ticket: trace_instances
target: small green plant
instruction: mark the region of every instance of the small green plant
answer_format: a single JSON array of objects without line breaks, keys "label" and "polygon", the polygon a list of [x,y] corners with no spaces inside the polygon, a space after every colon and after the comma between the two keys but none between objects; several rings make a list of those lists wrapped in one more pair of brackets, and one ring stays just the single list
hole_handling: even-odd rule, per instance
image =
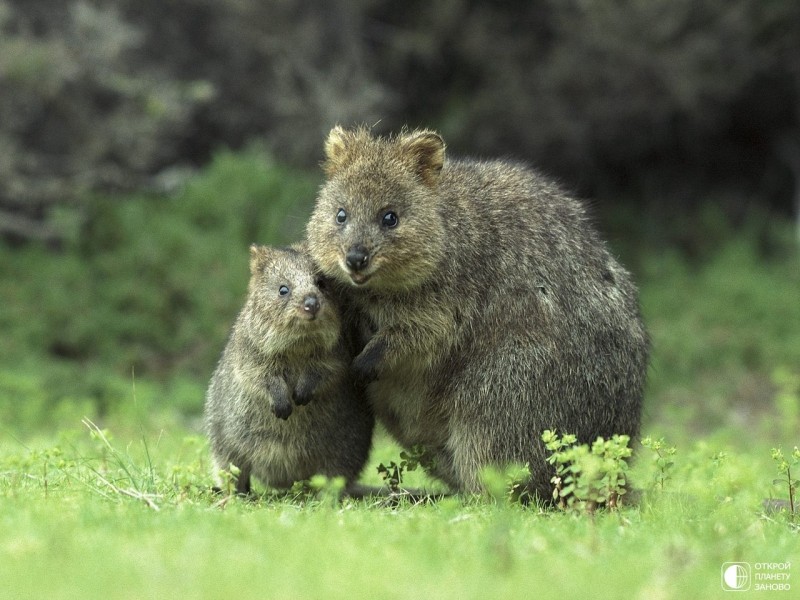
[{"label": "small green plant", "polygon": [[32,481],[41,482],[44,499],[48,498],[51,490],[63,482],[65,470],[69,467],[73,466],[72,462],[66,459],[59,445],[41,450],[30,451],[24,458],[15,456],[14,469],[3,474],[18,481],[22,476]]},{"label": "small green plant", "polygon": [[719,451],[714,453],[710,458],[712,465],[716,468],[718,468],[725,464],[729,458],[729,454],[724,451]]},{"label": "small green plant", "polygon": [[398,464],[394,461],[390,461],[388,464],[380,463],[377,468],[378,473],[392,492],[398,492],[402,483],[404,467]]},{"label": "small green plant", "polygon": [[592,454],[602,458],[601,477],[601,490],[605,490],[602,495],[607,507],[613,509],[618,507],[622,497],[627,493],[627,473],[629,468],[627,460],[633,454],[629,445],[630,437],[626,435],[619,435],[615,434],[608,441],[599,436],[592,445]]},{"label": "small green plant", "polygon": [[377,468],[378,473],[387,485],[391,492],[398,493],[401,489],[404,474],[415,470],[421,466],[426,470],[430,470],[433,466],[433,462],[423,446],[416,445],[407,451],[401,451],[400,456],[400,463],[391,460],[388,464],[380,463]]},{"label": "small green plant", "polygon": [[481,470],[481,482],[488,493],[498,501],[506,501],[510,503],[525,502],[528,498],[527,485],[530,480],[531,472],[528,464],[512,464],[503,469],[493,466],[488,466]]},{"label": "small green plant", "polygon": [[[671,478],[671,474],[674,466],[674,462],[673,458],[677,452],[675,446],[668,446],[663,437],[656,440],[649,436],[641,440],[642,446],[649,449],[653,452],[653,462],[656,468],[654,479],[654,483],[659,489],[663,491],[666,481]],[[724,453],[719,453],[718,460],[720,461],[724,460]]]},{"label": "small green plant", "polygon": [[346,486],[346,480],[343,476],[329,477],[319,474],[311,477],[309,484],[316,496],[321,502],[330,506],[337,506]]},{"label": "small green plant", "polygon": [[631,450],[628,446],[630,438],[626,435],[615,435],[609,440],[599,437],[592,443],[591,447],[587,444],[577,444],[577,436],[570,434],[558,435],[555,431],[547,430],[541,435],[546,447],[551,453],[547,460],[555,467],[555,474],[551,480],[553,484],[553,499],[561,509],[593,514],[601,504],[610,509],[618,508],[626,491],[628,465],[626,459],[631,456]]},{"label": "small green plant", "polygon": [[41,456],[43,467],[43,479],[44,495],[46,499],[48,496],[48,466],[52,458],[53,459],[59,459],[62,455],[62,451],[57,447],[43,451]]},{"label": "small green plant", "polygon": [[170,466],[170,482],[174,488],[184,494],[188,494],[195,490],[208,490],[208,483],[203,481],[205,475],[209,470],[206,464],[207,449],[201,437],[194,435],[184,437],[179,452],[174,461]]},{"label": "small green plant", "polygon": [[795,476],[800,468],[800,449],[796,445],[789,457],[785,457],[781,448],[772,448],[772,459],[776,462],[778,471],[781,477],[772,481],[774,485],[784,485],[788,488],[789,508],[789,516],[790,522],[794,523],[795,511],[795,497],[797,490],[800,485],[800,479],[792,476],[792,469],[795,469]]},{"label": "small green plant", "polygon": [[[341,476],[329,477],[322,474],[316,474],[308,479],[295,481],[285,495],[285,498],[298,505],[315,505],[320,506],[325,505],[334,507],[338,505],[347,486],[346,479]],[[284,497],[284,492],[277,491],[277,497]]]},{"label": "small green plant", "polygon": [[218,474],[220,480],[223,485],[226,496],[232,496],[235,492],[238,479],[241,473],[240,468],[232,463],[225,469],[221,469]]},{"label": "small green plant", "polygon": [[551,452],[551,456],[546,461],[555,467],[555,475],[550,479],[554,487],[553,492],[553,498],[559,507],[565,508],[567,495],[571,489],[565,492],[566,479],[570,476],[569,463],[566,456],[566,451],[577,442],[577,436],[571,434],[557,435],[556,431],[550,430],[545,430],[541,436],[547,450]]}]

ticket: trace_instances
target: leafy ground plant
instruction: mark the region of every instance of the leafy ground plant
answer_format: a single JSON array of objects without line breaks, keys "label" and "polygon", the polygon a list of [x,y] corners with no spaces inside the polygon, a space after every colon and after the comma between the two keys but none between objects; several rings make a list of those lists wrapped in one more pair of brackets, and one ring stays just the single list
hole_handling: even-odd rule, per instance
[{"label": "leafy ground plant", "polygon": [[377,466],[377,472],[392,493],[397,493],[402,490],[403,478],[406,473],[415,471],[420,466],[427,470],[434,466],[423,446],[415,445],[408,451],[404,450],[400,452],[400,462],[391,461],[387,464],[381,463]]},{"label": "leafy ground plant", "polygon": [[498,502],[503,501],[510,503],[525,503],[531,500],[526,488],[531,476],[531,472],[528,464],[511,464],[502,469],[490,466],[481,470],[481,481],[488,494]]},{"label": "leafy ground plant", "polygon": [[550,464],[554,465],[556,473],[551,480],[553,484],[553,499],[558,507],[567,510],[593,514],[601,504],[612,510],[620,505],[622,497],[627,491],[627,477],[628,467],[627,460],[631,455],[631,450],[628,446],[630,439],[628,435],[615,435],[609,440],[599,437],[590,446],[586,444],[577,444],[577,436],[570,434],[558,435],[555,431],[545,430],[542,435],[545,446],[551,453],[547,460]]},{"label": "leafy ground plant", "polygon": [[653,452],[653,462],[655,467],[654,484],[663,492],[665,483],[670,477],[675,464],[673,458],[676,453],[676,447],[667,445],[663,436],[655,441],[650,435],[641,440],[641,445]]},{"label": "leafy ground plant", "polygon": [[[788,491],[788,513],[790,522],[794,523],[796,514],[796,496],[797,490],[800,485],[800,479],[796,476],[800,468],[800,449],[796,445],[789,456],[785,457],[781,448],[772,448],[772,458],[776,463],[778,472],[780,477],[774,480],[772,484],[781,486]],[[795,476],[792,475],[792,470],[794,470]]]}]

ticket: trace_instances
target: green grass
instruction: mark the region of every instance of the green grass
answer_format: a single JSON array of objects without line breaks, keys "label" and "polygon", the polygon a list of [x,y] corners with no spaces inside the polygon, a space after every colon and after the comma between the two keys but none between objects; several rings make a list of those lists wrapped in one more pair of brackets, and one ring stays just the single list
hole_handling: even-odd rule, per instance
[{"label": "green grass", "polygon": [[[267,494],[255,501],[211,495],[205,440],[177,427],[107,440],[85,428],[63,431],[51,446],[41,440],[28,448],[6,437],[0,452],[0,571],[4,595],[13,598],[217,598],[221,597],[330,598],[508,598],[558,595],[562,597],[677,598],[721,598],[720,571],[723,562],[797,562],[799,530],[782,514],[764,514],[762,500],[781,491],[771,485],[773,470],[768,452],[734,453],[719,457],[720,449],[701,442],[676,452],[674,472],[662,487],[653,483],[653,466],[645,453],[636,465],[634,482],[644,490],[639,505],[594,515],[561,513],[485,498],[447,498],[434,504],[387,506],[374,500],[336,502],[327,497]],[[364,479],[377,484],[376,461],[396,458],[400,450],[380,436]],[[415,473],[414,485],[426,483]]]}]

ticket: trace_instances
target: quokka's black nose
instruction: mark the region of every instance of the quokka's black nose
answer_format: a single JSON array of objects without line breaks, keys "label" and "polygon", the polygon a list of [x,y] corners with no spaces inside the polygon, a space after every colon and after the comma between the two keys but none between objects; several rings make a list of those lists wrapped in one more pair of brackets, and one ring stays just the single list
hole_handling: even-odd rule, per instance
[{"label": "quokka's black nose", "polygon": [[311,315],[312,317],[316,315],[320,308],[320,302],[316,296],[308,296],[304,298],[303,305],[303,310]]},{"label": "quokka's black nose", "polygon": [[369,254],[366,248],[360,245],[356,245],[349,249],[346,255],[346,266],[354,272],[358,272],[363,270],[369,265]]}]

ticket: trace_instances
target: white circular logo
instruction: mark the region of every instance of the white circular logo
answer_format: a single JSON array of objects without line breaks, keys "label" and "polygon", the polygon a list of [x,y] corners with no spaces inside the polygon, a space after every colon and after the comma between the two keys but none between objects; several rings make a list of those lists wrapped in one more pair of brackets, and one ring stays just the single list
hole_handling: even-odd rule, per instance
[{"label": "white circular logo", "polygon": [[732,590],[744,590],[749,582],[749,573],[743,564],[733,563],[726,567],[723,572],[723,581],[728,588]]}]

